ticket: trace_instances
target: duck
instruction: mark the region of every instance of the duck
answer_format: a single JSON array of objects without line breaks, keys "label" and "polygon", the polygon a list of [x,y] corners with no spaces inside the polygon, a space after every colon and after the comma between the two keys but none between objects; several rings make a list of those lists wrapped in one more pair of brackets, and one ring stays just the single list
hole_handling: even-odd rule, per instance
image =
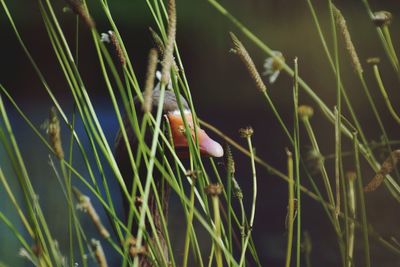
[{"label": "duck", "polygon": [[[185,131],[183,116],[185,117],[193,137],[197,136],[200,153],[202,157],[222,157],[224,153],[222,146],[216,141],[211,138],[202,128],[196,127],[196,136],[194,131],[193,122],[193,117],[187,102],[182,95],[178,96],[183,108],[183,115],[181,112],[178,105],[177,97],[172,90],[165,90],[162,111],[163,109],[163,115],[170,128],[171,137],[176,153],[180,159],[185,160],[189,155],[189,146]],[[153,172],[153,177],[162,208],[160,210],[156,203],[155,193],[151,190],[148,199],[148,205],[161,246],[161,251],[159,257],[164,257],[167,263],[169,262],[168,248],[162,224],[160,211],[162,210],[165,220],[168,221],[168,206],[170,191],[169,185],[165,180],[160,172],[155,168]],[[133,179],[134,175],[127,148],[120,129],[118,132],[115,143],[115,158],[126,186],[132,195]],[[125,115],[124,125],[131,149],[133,154],[137,153],[138,149],[138,139],[126,116]],[[161,91],[158,87],[152,93],[152,110],[155,111],[158,109]],[[139,125],[143,119],[144,115],[139,98],[134,98],[134,104],[138,119]],[[155,262],[145,255],[139,255],[139,266],[146,267],[155,266]],[[138,171],[139,178],[142,185],[146,184],[147,172],[146,164],[140,164]],[[153,133],[148,128],[144,137],[144,141],[150,148]],[[127,219],[131,206],[124,196],[124,210],[125,216]],[[134,222],[131,229],[131,233],[134,238],[137,233],[138,225]],[[133,199],[140,200],[141,198],[140,193],[135,190],[137,192]],[[173,163],[171,155],[167,156],[168,161]],[[146,242],[155,238],[149,234],[149,235]],[[147,223],[145,228],[150,229]],[[159,158],[165,155],[157,155]]]}]

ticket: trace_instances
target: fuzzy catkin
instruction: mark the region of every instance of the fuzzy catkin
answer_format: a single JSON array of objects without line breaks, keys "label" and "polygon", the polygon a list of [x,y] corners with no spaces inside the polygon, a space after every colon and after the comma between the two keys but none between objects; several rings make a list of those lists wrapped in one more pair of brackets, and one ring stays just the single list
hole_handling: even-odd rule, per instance
[{"label": "fuzzy catkin", "polygon": [[265,92],[267,90],[266,86],[262,80],[261,76],[257,70],[255,65],[253,61],[244,46],[235,35],[231,32],[230,34],[233,42],[234,47],[232,51],[239,56],[242,61],[245,65],[250,75],[254,81],[257,87],[261,92]]},{"label": "fuzzy catkin", "polygon": [[113,46],[116,54],[118,58],[121,65],[124,66],[126,65],[126,59],[123,50],[115,33],[111,31],[109,33],[111,43]]},{"label": "fuzzy catkin", "polygon": [[346,21],[343,16],[341,12],[337,7],[332,4],[332,9],[335,19],[337,25],[343,37],[345,43],[346,49],[349,53],[352,64],[356,72],[360,75],[363,73],[363,69],[361,64],[357,53],[353,43],[351,39],[350,33],[348,29]]},{"label": "fuzzy catkin", "polygon": [[364,191],[367,192],[375,191],[381,184],[384,180],[385,176],[391,173],[397,164],[400,158],[400,150],[394,150],[386,159],[383,163],[380,169],[368,184],[364,187]]},{"label": "fuzzy catkin", "polygon": [[169,20],[168,27],[168,34],[167,43],[165,47],[162,70],[161,84],[166,85],[169,83],[170,77],[170,73],[171,67],[173,64],[174,59],[173,55],[175,39],[176,35],[176,7],[175,0],[169,0],[168,3],[168,16]]},{"label": "fuzzy catkin", "polygon": [[100,241],[93,239],[91,241],[95,256],[97,262],[100,267],[107,267],[108,265],[105,256],[104,251],[100,243]]},{"label": "fuzzy catkin", "polygon": [[157,67],[158,55],[157,50],[153,48],[154,49],[151,49],[149,53],[148,64],[147,75],[145,84],[144,99],[143,105],[142,108],[144,112],[146,112],[150,113],[152,109],[152,94],[154,86],[154,82],[156,69]]},{"label": "fuzzy catkin", "polygon": [[73,12],[80,17],[83,21],[90,29],[95,28],[95,23],[93,19],[88,12],[81,1],[77,0],[65,0]]},{"label": "fuzzy catkin", "polygon": [[64,152],[62,147],[61,136],[60,123],[57,115],[57,111],[55,107],[52,107],[50,111],[48,129],[49,140],[56,156],[60,160],[64,159]]}]

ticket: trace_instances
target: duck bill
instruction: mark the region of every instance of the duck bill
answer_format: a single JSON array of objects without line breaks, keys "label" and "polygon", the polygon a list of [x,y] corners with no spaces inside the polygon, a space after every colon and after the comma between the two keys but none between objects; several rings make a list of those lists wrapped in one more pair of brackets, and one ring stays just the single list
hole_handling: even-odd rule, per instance
[{"label": "duck bill", "polygon": [[[170,124],[174,145],[179,155],[188,155],[189,149],[185,131],[185,127],[181,116],[179,112],[172,112],[167,114],[167,117]],[[201,155],[205,156],[214,157],[222,157],[224,153],[221,145],[208,136],[206,132],[198,127],[196,127],[196,131]],[[193,122],[191,113],[186,113],[185,117],[192,134],[193,138],[195,138],[193,127]]]}]

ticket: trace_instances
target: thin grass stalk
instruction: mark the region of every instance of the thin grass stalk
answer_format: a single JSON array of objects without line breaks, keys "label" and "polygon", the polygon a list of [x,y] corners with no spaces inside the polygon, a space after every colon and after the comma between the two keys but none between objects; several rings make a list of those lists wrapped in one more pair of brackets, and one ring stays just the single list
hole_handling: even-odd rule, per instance
[{"label": "thin grass stalk", "polygon": [[[245,237],[244,244],[242,248],[239,266],[244,266],[245,262],[245,258],[246,252],[250,237],[251,237],[251,232],[253,227],[256,209],[257,189],[257,177],[254,156],[254,152],[251,137],[253,131],[251,128],[247,128],[246,130],[245,128],[244,136],[247,140],[248,148],[250,151],[250,156],[252,172],[253,184],[253,191],[252,206],[250,215],[248,228],[245,232]],[[245,131],[248,130],[247,132]]]},{"label": "thin grass stalk", "polygon": [[295,187],[295,191],[297,202],[296,206],[297,220],[297,227],[296,232],[297,230],[296,243],[296,266],[300,267],[301,257],[301,232],[302,234],[301,227],[301,192],[300,169],[300,157],[301,159],[300,150],[300,140],[299,117],[298,112],[297,112],[299,104],[298,105],[299,100],[298,89],[298,60],[297,56],[294,60],[294,75],[293,79],[294,83],[293,88],[294,112],[294,131],[293,135],[294,139],[294,163]]},{"label": "thin grass stalk", "polygon": [[[78,241],[78,247],[80,254],[83,266],[87,266],[87,258],[84,247],[83,248],[83,243],[82,238],[87,245],[89,243],[87,239],[80,223],[77,217],[75,210],[75,206],[72,198],[69,198],[67,186],[65,176],[62,178],[57,169],[51,156],[49,154],[49,163],[59,183],[64,195],[66,202],[68,210],[68,217],[71,222],[71,226],[68,221],[69,238],[74,239],[75,235]],[[70,259],[69,257],[70,263],[73,258],[74,242],[70,240],[69,244],[70,246]],[[74,262],[78,262],[75,259]]]},{"label": "thin grass stalk", "polygon": [[341,155],[341,131],[340,133],[341,125],[341,109],[342,111],[341,100],[342,97],[341,92],[341,82],[340,69],[338,47],[337,35],[336,31],[335,22],[334,6],[330,0],[329,2],[330,16],[333,41],[334,53],[335,62],[336,84],[337,85],[336,92],[337,92],[336,107],[334,108],[335,122],[335,173],[336,195],[336,216],[338,216],[340,209],[340,177]]},{"label": "thin grass stalk", "polygon": [[6,128],[12,150],[9,150],[9,155],[13,163],[18,179],[18,181],[23,192],[24,200],[27,207],[30,220],[33,225],[33,229],[35,233],[35,237],[44,250],[44,255],[49,255],[49,258],[46,257],[47,264],[51,264],[51,257],[53,260],[55,265],[59,266],[60,264],[57,251],[54,245],[54,240],[51,235],[46,221],[37,200],[37,196],[30,181],[28,172],[27,170],[14,134],[1,97],[0,95],[0,113],[2,116],[4,124]]},{"label": "thin grass stalk", "polygon": [[370,250],[368,234],[368,224],[366,210],[362,180],[361,165],[359,157],[359,148],[358,144],[357,133],[354,133],[354,139],[353,137],[354,142],[353,145],[355,158],[354,159],[354,163],[356,168],[357,178],[357,182],[359,199],[361,218],[362,223],[363,241],[364,248],[365,264],[366,267],[370,267],[371,265],[370,254]]},{"label": "thin grass stalk", "polygon": [[[226,197],[227,201],[227,207],[228,213],[227,218],[228,238],[229,249],[233,254],[232,232],[232,215],[233,211],[232,204],[232,190],[233,192],[232,180],[234,176],[235,172],[235,163],[233,157],[232,152],[229,145],[225,145],[226,162],[227,184],[227,191],[226,189],[227,195]],[[228,267],[230,267],[230,264],[228,264]]]},{"label": "thin grass stalk", "polygon": [[285,265],[286,267],[290,267],[291,265],[291,261],[293,242],[293,235],[294,213],[294,200],[295,202],[294,195],[294,183],[293,164],[293,160],[292,153],[288,150],[286,151],[287,155],[287,167],[289,180],[288,187],[288,203],[287,226],[288,236],[287,240],[286,257],[286,261]]},{"label": "thin grass stalk", "polygon": [[33,230],[28,221],[16,198],[13,191],[9,186],[7,179],[4,174],[1,167],[0,168],[0,180],[2,185],[15,209],[17,211],[19,218],[20,216],[21,221],[28,233],[31,238],[34,238],[34,234]]},{"label": "thin grass stalk", "polygon": [[[221,220],[219,206],[219,200],[218,196],[212,198],[212,201],[214,213],[214,219],[215,225],[216,237],[219,239],[221,239]],[[223,267],[223,262],[221,249],[217,243],[215,247],[215,251],[216,265],[219,267]]]},{"label": "thin grass stalk", "polygon": [[[19,229],[16,227],[14,223],[10,221],[6,215],[2,212],[0,210],[0,221],[2,221],[17,239],[25,250],[29,253],[29,254],[33,259],[35,256],[35,254],[33,252],[31,247],[28,243],[25,238],[21,233]],[[46,264],[50,264],[47,260],[46,263]],[[50,266],[52,265],[47,265]]]},{"label": "thin grass stalk", "polygon": [[[192,243],[193,255],[195,259],[195,261],[200,267],[204,267],[204,263],[203,262],[199,244],[196,236],[196,232],[194,227],[192,227],[191,230],[191,236],[190,240]],[[177,161],[174,161],[175,168],[177,176],[177,181],[179,185],[179,188],[184,188],[183,186],[182,177]],[[168,130],[169,138],[170,136],[169,143],[173,146],[174,146],[171,129],[170,125],[168,120],[167,119]],[[192,211],[187,209],[182,200],[181,202],[184,209],[186,219],[187,218],[189,218],[189,213],[193,212]],[[196,188],[191,186],[192,191],[193,189],[193,194],[195,194]],[[167,166],[170,167],[170,172],[173,173],[171,166]],[[193,220],[193,213],[192,215],[192,222]]]},{"label": "thin grass stalk", "polygon": [[[332,213],[331,211],[334,211],[335,207],[325,201],[323,197],[315,183],[307,172],[306,175],[311,182],[312,186],[316,193],[312,192],[300,184],[300,190],[311,198],[321,203],[329,218],[333,226],[335,226],[335,223],[331,217]],[[208,129],[212,131],[223,138],[227,142],[234,147],[244,154],[250,157],[250,152],[223,133],[211,125],[201,120],[202,125]],[[262,166],[264,168],[270,173],[277,176],[288,183],[288,177],[255,155],[255,162]],[[304,165],[304,162],[301,163]]]},{"label": "thin grass stalk", "polygon": [[218,241],[222,242],[221,233],[222,235],[221,227],[222,221],[221,223],[220,209],[220,205],[219,196],[222,192],[222,188],[221,184],[211,184],[205,188],[206,193],[211,196],[212,205],[214,214],[213,215],[214,223],[215,241],[213,244],[212,249],[215,253],[210,254],[210,263],[212,262],[212,258],[211,255],[214,254],[215,258],[216,266],[221,267],[223,267],[223,264],[221,248]]},{"label": "thin grass stalk", "polygon": [[[386,37],[383,31],[380,27],[376,27],[377,33],[385,52],[391,63],[393,68],[396,72],[400,80],[400,67],[398,62],[399,62],[397,57],[394,57],[391,51],[390,46]],[[367,12],[371,20],[375,19],[374,18],[374,14],[371,9],[367,0],[361,0],[361,1],[364,5]]]},{"label": "thin grass stalk", "polygon": [[[18,41],[22,47],[24,52],[27,56],[30,62],[42,83],[46,91],[62,116],[64,121],[68,123],[68,121],[60,106],[58,102],[51,91],[43,75],[38,67],[35,62],[29,51],[25,45],[16,27],[4,1],[1,2],[9,20],[18,40]],[[86,157],[86,153],[85,152],[80,144],[79,139],[76,134],[77,133],[74,133],[74,137],[75,137],[78,143],[83,156],[86,160],[83,162],[85,162],[94,183],[96,184],[92,171]]]},{"label": "thin grass stalk", "polygon": [[[39,131],[26,116],[15,102],[5,90],[5,88],[0,85],[0,88],[6,95],[11,102],[14,107],[21,116],[23,119],[32,130],[37,136],[44,145],[53,153],[54,153],[51,146],[45,137],[43,137]],[[66,161],[62,161],[68,169],[73,175],[77,176],[80,180],[91,192],[95,197],[96,195],[96,199],[101,202],[101,203],[108,213],[112,214],[111,213],[110,207],[108,207],[107,203],[104,202],[103,198],[99,195],[98,190],[98,189],[93,188],[77,170],[73,168],[71,164]],[[119,226],[123,226],[122,222],[118,220]],[[118,219],[116,216],[114,219]],[[77,141],[76,139],[73,140]]]},{"label": "thin grass stalk", "polygon": [[[352,172],[351,172],[347,174],[348,189],[347,193],[349,201],[348,200],[349,217],[354,220],[356,219],[356,198],[355,185],[356,173]],[[348,251],[347,253],[348,257],[348,262],[347,266],[350,267],[354,265],[353,260],[354,262],[354,256],[355,234],[355,225],[354,221],[349,220],[348,224],[349,232],[348,243],[347,247]]]},{"label": "thin grass stalk", "polygon": [[246,67],[258,90],[262,93],[268,104],[271,108],[275,116],[278,120],[285,133],[293,145],[293,139],[275,106],[273,102],[267,92],[267,88],[260,75],[251,57],[244,46],[238,38],[231,32],[230,34],[233,42],[234,48],[231,50],[236,54],[237,54]]},{"label": "thin grass stalk", "polygon": [[[220,205],[219,204],[220,214],[221,212],[225,221],[227,217],[226,210],[223,204],[222,200],[225,199],[226,202],[227,200],[227,193],[225,187],[224,187],[219,197],[219,201]],[[223,223],[221,223],[221,236],[222,240],[227,246],[228,250],[230,250],[229,236],[228,235],[229,229],[226,229],[226,228]],[[213,171],[216,176],[217,183],[223,185],[222,177],[221,176],[218,171],[216,164],[212,158],[210,158],[210,161],[212,168]],[[222,222],[222,218],[221,221]]]},{"label": "thin grass stalk", "polygon": [[335,207],[335,213],[337,218],[341,210],[341,196],[340,198],[341,184],[340,182],[341,178],[341,150],[340,129],[340,115],[338,110],[335,106],[335,114],[336,118],[335,129],[335,201],[336,199]]},{"label": "thin grass stalk", "polygon": [[389,49],[390,55],[391,60],[393,60],[394,64],[396,67],[396,69],[399,74],[400,67],[398,58],[394,47],[388,25],[384,25],[382,28],[382,32],[386,42]]},{"label": "thin grass stalk", "polygon": [[[145,186],[144,185],[143,204],[142,209],[140,213],[140,217],[138,230],[137,237],[136,249],[139,249],[142,245],[143,234],[143,230],[145,219],[146,210],[148,209],[147,204],[150,192],[151,181],[153,180],[153,174],[154,163],[156,151],[160,130],[162,115],[162,109],[164,101],[165,89],[165,85],[161,85],[161,89],[156,118],[156,123],[155,130],[152,141],[151,146],[150,156]],[[137,267],[139,263],[139,259],[138,256],[135,256],[134,261],[134,267]],[[162,261],[167,264],[166,260],[162,255]]]},{"label": "thin grass stalk", "polygon": [[[319,147],[318,143],[316,138],[308,116],[301,116],[302,122],[303,122],[312,145],[313,150],[314,150],[319,154],[321,153]],[[328,174],[324,165],[325,164],[323,164],[320,169],[324,184],[326,192],[328,197],[329,203],[333,206],[335,206],[335,202],[332,190],[329,179]]]},{"label": "thin grass stalk", "polygon": [[379,69],[376,63],[375,65],[374,63],[373,68],[374,74],[379,88],[384,99],[387,107],[390,113],[396,122],[400,125],[400,117],[395,110],[391,102],[384,85],[380,75]]},{"label": "thin grass stalk", "polygon": [[[267,54],[271,56],[273,55],[273,51],[248,29],[240,22],[234,17],[222,6],[214,0],[208,0],[209,3],[218,11],[227,18],[233,23],[255,44],[262,50]],[[326,105],[317,95],[305,81],[299,77],[299,84],[312,99],[316,102],[318,106],[329,121],[334,122],[334,114]],[[373,155],[369,151],[368,146],[366,146],[367,142],[362,143],[364,144],[359,143],[360,147],[360,151],[372,168],[376,171],[379,169],[379,163],[375,159]],[[392,186],[388,188],[393,196],[397,199],[400,194],[400,189],[395,182],[392,177],[388,176],[387,179],[389,180],[386,182]],[[342,131],[347,137],[352,138],[353,136],[351,130],[346,126],[342,124]],[[293,75],[293,71],[285,62],[281,62],[283,70],[289,74],[289,75]],[[360,136],[363,136],[362,132],[360,132]]]},{"label": "thin grass stalk", "polygon": [[[339,80],[340,86],[340,90],[347,107],[348,107],[350,115],[360,135],[363,145],[367,145],[368,143],[358,119],[345,89],[340,78],[340,73],[336,74],[339,70],[339,66],[338,61],[339,63],[338,53],[334,55],[335,57],[335,64],[331,54],[327,46],[325,38],[320,25],[318,17],[312,4],[311,0],[307,0],[308,6],[312,15],[314,23],[316,27],[323,47],[326,55],[329,62],[334,75],[335,75],[337,82],[337,86]],[[332,30],[334,39],[337,39],[337,35],[333,32],[336,32],[336,28],[334,27],[333,18],[332,5],[330,1],[329,9],[330,7]],[[368,153],[371,153],[368,146],[365,147]],[[337,45],[337,41],[338,40],[334,41],[335,45],[335,51]]]},{"label": "thin grass stalk", "polygon": [[[75,120],[75,113],[73,113],[71,125],[71,131],[69,147],[69,156],[68,161],[70,165],[72,165],[73,159],[74,136]],[[80,239],[81,238],[76,227],[76,234],[78,239],[79,253],[80,251],[81,261],[83,262],[82,266],[87,266],[87,263],[86,258],[84,254],[84,250],[82,242]],[[68,172],[65,176],[69,187],[70,189],[72,186],[72,173],[70,170],[67,172],[66,169],[67,168],[63,162],[62,160],[61,162],[64,174],[65,173]],[[78,59],[78,49],[76,52],[76,59]],[[73,250],[73,245],[71,240],[70,247],[71,245]],[[79,21],[79,18],[76,19]],[[72,196],[71,199],[72,201]]]},{"label": "thin grass stalk", "polygon": [[[68,57],[71,53],[59,25],[52,8],[51,4],[47,1],[47,6],[51,15],[52,23],[41,1],[40,4],[42,15],[45,21],[46,26],[56,42],[54,48],[57,49],[62,58],[61,64],[65,67],[66,73],[66,77],[68,77],[72,83],[71,87],[77,106],[80,111],[87,133],[92,132],[93,136],[89,135],[89,137],[98,165],[100,171],[103,175],[103,185],[104,185],[109,204],[115,214],[113,205],[105,178],[102,165],[99,158],[94,143],[96,139],[98,144],[103,144],[106,146],[100,147],[105,155],[111,155],[112,153],[106,142],[97,141],[100,139],[106,140],[104,134],[100,128],[98,120],[93,110],[93,108],[84,88],[83,81],[82,81],[71,56]],[[114,224],[116,228],[115,228],[121,239],[121,233],[118,224]],[[54,26],[58,31],[58,37],[55,31]],[[63,47],[65,49],[64,53]],[[52,24],[53,21],[54,27]]]},{"label": "thin grass stalk", "polygon": [[104,12],[105,13],[109,23],[110,23],[112,30],[116,37],[120,45],[123,52],[124,57],[126,60],[126,64],[123,68],[124,74],[128,79],[128,80],[132,85],[135,91],[136,95],[138,95],[139,99],[142,99],[141,91],[130,59],[131,58],[128,54],[124,44],[123,40],[115,23],[113,19],[110,11],[106,1],[100,1],[102,7]]},{"label": "thin grass stalk", "polygon": [[190,202],[191,204],[189,209],[189,213],[187,219],[187,226],[185,238],[184,252],[183,257],[183,261],[182,265],[183,267],[187,267],[188,258],[189,254],[189,247],[191,238],[190,238],[192,230],[194,230],[193,224],[193,220],[194,200],[194,194],[195,180],[192,179],[192,181],[190,193]]},{"label": "thin grass stalk", "polygon": [[[195,207],[194,210],[194,216],[198,221],[204,228],[216,243],[217,241],[221,249],[225,256],[226,260],[231,262],[232,266],[240,266],[235,260],[222,241],[216,237],[214,227],[212,223],[211,226],[207,219],[205,219],[202,215],[205,209],[204,204],[201,199],[202,198],[198,199],[200,203],[199,203],[203,210],[201,214]],[[163,172],[163,168],[159,161],[155,157],[154,162],[155,166],[161,171],[163,176],[169,184],[173,190],[177,193],[178,197],[184,202],[187,208],[190,206],[190,201],[181,189],[180,191],[178,187],[175,180],[173,180],[167,172]],[[167,142],[166,145],[170,145]],[[160,137],[162,136],[160,133]]]},{"label": "thin grass stalk", "polygon": [[[377,121],[383,136],[385,142],[390,152],[392,151],[391,147],[389,144],[389,139],[382,121],[379,113],[377,109],[374,101],[371,95],[363,74],[363,70],[360,62],[355,48],[351,39],[349,31],[347,27],[346,22],[343,16],[340,11],[333,5],[332,5],[336,20],[339,28],[344,36],[344,40],[352,62],[358,77],[360,80],[364,91],[367,97],[369,103],[372,108],[373,113]],[[399,185],[393,180],[390,184],[393,188],[399,188]],[[400,202],[400,196],[397,194],[392,195]]]}]

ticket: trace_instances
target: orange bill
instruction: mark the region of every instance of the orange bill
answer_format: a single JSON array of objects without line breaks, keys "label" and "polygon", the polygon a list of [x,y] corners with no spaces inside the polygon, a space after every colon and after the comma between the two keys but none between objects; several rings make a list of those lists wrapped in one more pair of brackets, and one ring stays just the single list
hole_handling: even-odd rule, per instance
[{"label": "orange bill", "polygon": [[[179,111],[169,112],[167,115],[171,128],[174,145],[176,149],[180,154],[183,153],[188,152],[188,144],[185,132],[185,128],[182,117]],[[209,137],[204,130],[200,129],[200,127],[196,127],[197,135],[199,144],[199,148],[202,155],[206,156],[217,157],[222,157],[224,153],[221,145]],[[190,112],[185,112],[185,116],[192,135],[195,139],[192,115]]]}]

